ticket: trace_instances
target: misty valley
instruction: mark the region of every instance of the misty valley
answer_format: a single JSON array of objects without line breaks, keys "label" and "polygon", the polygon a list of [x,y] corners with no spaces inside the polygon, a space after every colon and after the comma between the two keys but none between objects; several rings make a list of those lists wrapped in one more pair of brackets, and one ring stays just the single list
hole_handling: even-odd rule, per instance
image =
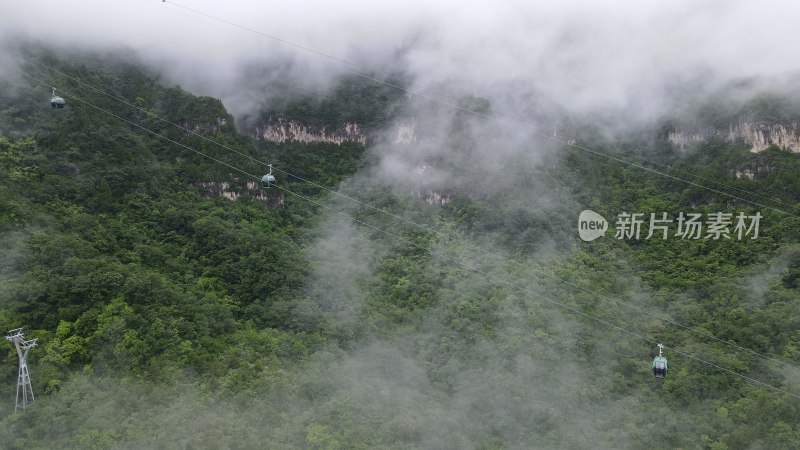
[{"label": "misty valley", "polygon": [[[8,332],[0,360],[0,448],[15,449],[650,449],[800,449],[800,95],[796,71],[786,78],[749,76],[720,61],[722,77],[670,74],[662,90],[625,79],[596,94],[567,80],[580,58],[540,51],[559,70],[542,68],[528,87],[526,60],[504,43],[508,56],[482,50],[485,78],[470,78],[462,48],[421,18],[419,28],[385,25],[392,52],[325,53],[287,38],[288,48],[253,51],[234,71],[222,55],[199,71],[190,57],[166,57],[144,37],[140,47],[70,41],[61,44],[21,33],[0,40],[0,329]],[[254,40],[279,39],[250,27],[244,15],[234,23],[167,1],[163,7],[235,32]],[[580,27],[554,38],[558,49],[588,40]],[[446,59],[429,48],[430,44],[454,46]],[[627,88],[625,101],[608,97]]]}]

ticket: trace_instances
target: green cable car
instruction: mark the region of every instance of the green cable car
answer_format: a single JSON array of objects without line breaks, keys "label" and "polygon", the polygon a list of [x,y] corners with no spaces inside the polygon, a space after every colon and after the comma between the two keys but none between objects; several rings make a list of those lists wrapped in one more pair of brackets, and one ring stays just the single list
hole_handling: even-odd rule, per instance
[{"label": "green cable car", "polygon": [[663,344],[659,343],[657,345],[659,349],[659,355],[654,358],[652,365],[652,370],[655,377],[661,379],[665,378],[668,371],[668,365],[666,357],[663,356]]}]

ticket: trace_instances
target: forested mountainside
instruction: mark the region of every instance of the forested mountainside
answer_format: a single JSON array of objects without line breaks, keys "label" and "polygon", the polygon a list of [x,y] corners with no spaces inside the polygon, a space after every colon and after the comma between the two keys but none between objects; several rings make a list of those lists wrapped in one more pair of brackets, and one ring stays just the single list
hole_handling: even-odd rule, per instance
[{"label": "forested mountainside", "polygon": [[[28,361],[36,400],[24,413],[14,413],[18,355],[8,344],[0,365],[0,441],[3,448],[605,448],[790,449],[800,445],[800,156],[774,146],[753,154],[745,141],[709,140],[682,151],[662,135],[611,141],[589,127],[575,136],[580,145],[616,157],[612,160],[571,146],[553,146],[536,157],[520,151],[501,161],[477,161],[474,156],[496,128],[484,117],[455,113],[445,120],[446,136],[428,146],[433,157],[404,163],[464,176],[427,180],[432,171],[400,172],[398,183],[380,178],[386,160],[418,157],[415,142],[265,140],[237,127],[221,102],[166,85],[134,61],[88,55],[61,58],[41,49],[25,55],[63,73],[28,62],[0,87],[0,331],[23,327],[38,342]],[[614,222],[620,213],[762,214],[757,238],[683,239],[615,239],[613,231],[590,243],[577,239],[577,217],[586,208]],[[287,99],[261,118],[279,117],[318,128],[353,123],[378,136],[409,111],[403,96],[349,77],[324,100]],[[663,381],[654,379],[649,367],[657,349],[643,338],[669,345],[670,372]],[[252,189],[273,162],[280,189]],[[50,85],[57,85],[67,101],[65,109],[49,109]],[[451,200],[432,204],[414,193],[431,188]],[[203,183],[224,183],[233,201]],[[669,173],[666,178],[637,165]]]}]

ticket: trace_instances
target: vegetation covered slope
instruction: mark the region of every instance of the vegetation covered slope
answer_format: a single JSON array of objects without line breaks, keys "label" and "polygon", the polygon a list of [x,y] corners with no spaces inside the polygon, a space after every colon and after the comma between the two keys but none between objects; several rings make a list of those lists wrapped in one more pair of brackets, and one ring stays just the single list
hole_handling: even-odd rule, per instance
[{"label": "vegetation covered slope", "polygon": [[[454,192],[456,201],[437,207],[376,182],[370,175],[376,155],[355,144],[255,144],[238,134],[220,102],[163,86],[134,65],[79,59],[68,63],[44,56],[49,65],[258,159],[280,162],[293,173],[339,189],[375,208],[349,202],[284,175],[280,185],[317,203],[286,193],[286,209],[268,210],[263,203],[245,197],[236,202],[204,197],[196,183],[212,180],[244,184],[246,176],[68,97],[65,111],[49,111],[47,88],[23,78],[3,90],[0,154],[0,230],[2,236],[0,328],[28,327],[28,336],[40,340],[29,360],[37,401],[25,414],[12,414],[17,360],[9,345],[3,359],[0,398],[8,399],[0,424],[0,439],[6,448],[653,448],[798,448],[800,442],[800,401],[683,355],[670,353],[671,374],[661,383],[649,373],[652,345],[611,327],[609,323],[794,393],[800,392],[798,369],[781,366],[653,316],[669,316],[679,323],[791,364],[800,365],[798,217],[745,203],[567,147],[534,166],[522,157],[505,172],[504,188]],[[775,206],[796,212],[800,158],[775,149],[753,156],[743,146],[713,143],[688,154],[678,154],[666,143],[629,142],[619,150],[598,137],[585,137],[585,144],[624,157],[641,156],[789,204]],[[759,240],[576,241],[574,225],[579,212],[586,207],[611,218],[621,211],[668,212],[760,211],[764,216]],[[45,70],[28,67],[30,72],[74,95],[251,174],[260,174],[264,167]],[[771,169],[759,180],[735,179],[736,169],[762,163]],[[454,137],[461,152],[480,145],[466,133]],[[397,221],[380,210],[414,220],[426,228]],[[482,118],[455,118],[481,127]],[[531,201],[534,192],[553,201]],[[325,207],[353,215],[358,223]]]}]

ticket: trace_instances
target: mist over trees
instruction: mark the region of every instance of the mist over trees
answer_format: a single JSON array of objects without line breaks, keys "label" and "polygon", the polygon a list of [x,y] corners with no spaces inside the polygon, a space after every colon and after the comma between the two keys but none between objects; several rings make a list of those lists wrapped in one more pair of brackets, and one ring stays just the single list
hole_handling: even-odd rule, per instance
[{"label": "mist over trees", "polygon": [[[744,143],[712,140],[682,152],[657,132],[622,135],[596,129],[579,116],[568,127],[580,144],[633,162],[644,157],[683,179],[689,173],[771,199],[768,209],[541,138],[544,130],[429,105],[356,77],[337,77],[322,94],[275,97],[258,121],[272,113],[318,125],[352,121],[371,125],[369,143],[274,143],[253,139],[219,99],[193,95],[133,58],[76,52],[65,58],[51,49],[31,45],[20,52],[74,77],[69,80],[45,67],[23,62],[19,67],[45,84],[20,75],[0,80],[0,330],[23,326],[39,343],[29,358],[37,402],[23,414],[13,414],[17,356],[8,346],[0,371],[0,442],[3,448],[644,448],[800,448],[800,401],[679,353],[669,353],[670,373],[663,382],[653,379],[650,367],[656,348],[606,322],[797,395],[800,391],[799,369],[760,357],[742,348],[800,367],[799,253],[800,158],[776,146],[754,155]],[[611,218],[622,212],[763,213],[758,240],[618,240],[611,235],[585,244],[576,237],[575,220],[584,208]],[[200,183],[228,182],[238,193],[268,169],[257,161],[276,163],[280,187],[264,195],[284,197],[281,209],[247,194],[234,201],[207,193]],[[708,119],[769,111],[792,117],[793,108],[766,95],[743,102],[732,112],[708,100]],[[495,99],[461,95],[458,103],[485,115],[494,113]],[[391,140],[394,127],[413,119],[420,139],[398,143]],[[216,159],[210,159],[89,106],[76,97]],[[69,103],[63,111],[49,109],[50,85],[57,84]],[[233,149],[236,153],[145,113],[155,114]],[[769,168],[756,178],[737,176],[737,171],[756,166]],[[126,106],[79,82],[132,102],[146,112]],[[426,192],[435,192],[449,201],[427,202]]]}]

